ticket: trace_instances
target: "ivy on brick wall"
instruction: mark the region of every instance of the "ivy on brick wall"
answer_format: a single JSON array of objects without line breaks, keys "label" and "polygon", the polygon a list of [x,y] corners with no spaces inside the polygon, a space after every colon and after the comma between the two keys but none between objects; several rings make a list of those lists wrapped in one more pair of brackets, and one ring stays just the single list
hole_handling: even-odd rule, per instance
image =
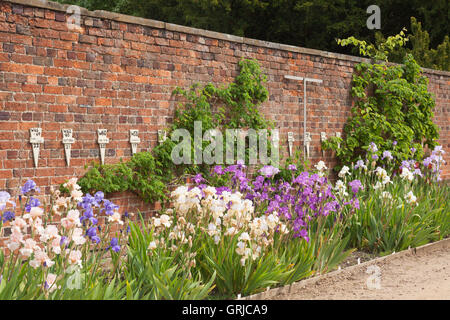
[{"label": "ivy on brick wall", "polygon": [[349,164],[365,156],[367,147],[373,141],[381,150],[389,150],[397,161],[405,160],[413,158],[420,160],[424,154],[424,146],[434,147],[439,136],[437,126],[433,123],[435,102],[433,95],[428,90],[428,78],[421,75],[421,68],[410,53],[406,55],[402,65],[388,65],[387,58],[390,52],[396,48],[403,46],[406,41],[403,31],[397,35],[390,37],[377,46],[358,40],[353,37],[337,41],[342,45],[353,45],[360,48],[360,53],[371,58],[374,63],[368,63],[364,62],[356,65],[351,90],[355,102],[344,128],[344,139],[336,138],[330,139],[322,144],[323,148],[335,150],[338,158],[342,164]]},{"label": "ivy on brick wall", "polygon": [[[268,97],[268,92],[264,85],[266,78],[262,73],[257,62],[253,60],[243,59],[238,64],[240,72],[234,82],[225,87],[223,86],[217,87],[210,83],[202,88],[196,83],[187,90],[180,88],[176,88],[173,93],[183,99],[176,110],[173,122],[167,130],[169,135],[175,130],[181,128],[188,130],[192,138],[194,135],[194,122],[199,120],[202,124],[202,134],[209,129],[216,129],[220,130],[244,128],[265,129],[273,127],[272,123],[265,119],[258,108]],[[172,149],[176,145],[171,139],[167,139],[149,152],[136,153],[129,161],[106,165],[94,164],[78,182],[84,192],[91,192],[102,191],[106,193],[112,192],[131,191],[137,194],[144,200],[149,202],[166,200],[167,186],[176,178],[186,173],[193,174],[201,172],[205,173],[209,171],[211,165],[203,164],[199,165],[189,164],[174,165],[171,156]],[[202,147],[206,147],[210,143],[205,141]],[[195,152],[193,143],[190,151]]]}]

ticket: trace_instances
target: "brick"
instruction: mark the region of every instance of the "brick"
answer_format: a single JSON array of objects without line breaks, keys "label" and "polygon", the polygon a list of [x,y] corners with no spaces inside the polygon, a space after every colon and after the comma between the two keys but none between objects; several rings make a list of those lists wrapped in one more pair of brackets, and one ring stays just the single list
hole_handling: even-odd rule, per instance
[{"label": "brick", "polygon": [[82,43],[88,43],[92,44],[96,43],[97,39],[97,38],[93,36],[83,35],[79,35],[79,42]]},{"label": "brick", "polygon": [[42,90],[42,86],[35,84],[37,85],[29,84],[26,84],[22,85],[22,90],[25,92],[40,93]]},{"label": "brick", "polygon": [[[121,156],[127,159],[131,156],[128,135],[129,128],[139,128],[141,140],[140,150],[151,150],[156,144],[156,130],[165,127],[172,121],[174,108],[180,100],[170,94],[176,86],[187,88],[195,82],[225,84],[232,82],[237,74],[237,63],[241,57],[256,58],[268,78],[269,99],[261,110],[280,127],[283,140],[289,131],[295,131],[297,148],[301,145],[302,116],[301,107],[303,94],[301,85],[283,79],[285,74],[302,76],[306,74],[323,79],[324,83],[319,87],[311,86],[308,90],[309,116],[308,129],[313,133],[312,162],[322,157],[319,142],[320,131],[326,131],[329,136],[342,127],[350,113],[351,103],[348,91],[356,58],[275,44],[265,44],[256,40],[210,34],[168,24],[150,27],[87,16],[82,30],[73,31],[66,29],[66,12],[12,4],[1,4],[0,28],[0,169],[7,178],[0,178],[0,190],[17,186],[22,167],[26,176],[35,178],[43,185],[60,183],[72,175],[79,176],[85,173],[84,165],[89,165],[93,161],[99,162],[99,154],[95,131],[100,127],[106,127],[111,140],[107,150],[107,163],[116,163]],[[441,128],[441,144],[449,149],[448,100],[450,80],[447,73],[425,73],[430,79],[430,88],[436,95],[436,122]],[[37,126],[43,127],[45,141],[39,160],[39,171],[34,168],[30,144],[26,143],[29,136],[28,129]],[[72,127],[77,141],[73,146],[71,167],[66,167],[61,141],[62,127]],[[132,211],[143,207],[148,215],[159,209],[157,205],[147,206],[141,203],[136,196],[129,193],[117,193],[117,200]],[[325,154],[325,161],[331,166],[335,161],[330,154]],[[284,145],[281,150],[286,153],[288,149]],[[444,175],[450,176],[447,168]]]},{"label": "brick", "polygon": [[8,43],[3,43],[3,51],[6,52],[10,52],[10,53],[15,51],[14,46],[14,44]]}]

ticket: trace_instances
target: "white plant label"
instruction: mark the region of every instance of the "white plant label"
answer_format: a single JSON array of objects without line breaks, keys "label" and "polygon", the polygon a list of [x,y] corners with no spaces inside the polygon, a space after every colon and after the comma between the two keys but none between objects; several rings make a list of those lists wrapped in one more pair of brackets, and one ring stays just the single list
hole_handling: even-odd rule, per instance
[{"label": "white plant label", "polygon": [[166,131],[164,130],[158,130],[158,140],[159,144],[161,144],[165,141],[167,137],[166,136]]},{"label": "white plant label", "polygon": [[[336,132],[335,135],[336,137],[341,138],[341,132]],[[340,143],[338,143],[337,147],[338,145],[338,150],[340,147]]]},{"label": "white plant label", "polygon": [[65,153],[66,162],[67,166],[70,166],[71,154],[71,146],[75,141],[76,140],[72,137],[73,131],[72,129],[62,129],[63,139],[63,141]]},{"label": "white plant label", "polygon": [[289,152],[289,156],[292,156],[293,154],[293,149],[294,137],[294,133],[292,132],[288,132],[288,144]]},{"label": "white plant label", "polygon": [[306,158],[309,158],[310,156],[310,144],[312,140],[311,136],[312,135],[308,132],[305,133],[304,142],[305,152]]},{"label": "white plant label", "polygon": [[32,145],[33,156],[34,162],[35,167],[38,167],[38,163],[40,150],[40,146],[43,142],[44,144],[44,139],[42,137],[42,128],[30,128],[30,142]]},{"label": "white plant label", "polygon": [[107,138],[107,129],[98,129],[98,142],[100,149],[101,164],[104,164],[105,159],[106,145],[107,144],[109,143],[109,138]]},{"label": "white plant label", "polygon": [[139,130],[134,129],[130,129],[130,141],[132,148],[132,155],[134,155],[137,151],[137,146],[141,141],[138,135],[139,135]]},{"label": "white plant label", "polygon": [[[321,136],[321,140],[322,142],[327,140],[326,132],[321,132],[320,135]],[[322,157],[324,157],[324,151],[322,148]]]}]

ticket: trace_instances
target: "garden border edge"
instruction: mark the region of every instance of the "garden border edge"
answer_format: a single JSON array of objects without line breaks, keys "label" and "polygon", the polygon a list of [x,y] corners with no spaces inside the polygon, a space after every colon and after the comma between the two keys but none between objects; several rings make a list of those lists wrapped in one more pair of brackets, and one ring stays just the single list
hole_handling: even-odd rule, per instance
[{"label": "garden border edge", "polygon": [[363,263],[351,266],[324,274],[302,280],[286,286],[269,289],[263,292],[239,298],[235,300],[262,300],[271,298],[279,295],[283,295],[299,293],[305,286],[316,284],[323,280],[333,278],[345,274],[353,274],[368,266],[377,264],[388,261],[391,261],[405,256],[421,254],[425,252],[433,251],[437,249],[446,248],[450,248],[450,237],[436,242],[426,244],[416,248],[411,248],[385,256],[376,258]]}]

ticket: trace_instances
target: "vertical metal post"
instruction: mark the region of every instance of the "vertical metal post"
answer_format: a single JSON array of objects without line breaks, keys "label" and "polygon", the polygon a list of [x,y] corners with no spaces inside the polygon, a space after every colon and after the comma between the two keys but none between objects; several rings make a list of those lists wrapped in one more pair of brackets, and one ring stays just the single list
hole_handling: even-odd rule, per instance
[{"label": "vertical metal post", "polygon": [[302,81],[303,80],[304,93],[303,100],[304,104],[303,117],[304,118],[303,123],[304,128],[303,133],[304,156],[305,161],[306,159],[306,149],[307,143],[306,139],[307,131],[306,132],[307,119],[306,108],[307,110],[306,93],[306,83],[309,82],[322,83],[323,81],[324,80],[312,78],[300,77],[289,75],[285,75],[284,78],[292,80]]},{"label": "vertical metal post", "polygon": [[303,98],[304,104],[304,111],[303,115],[304,119],[303,124],[304,128],[303,133],[303,142],[304,146],[303,150],[304,156],[304,162],[306,159],[306,138],[305,140],[306,134],[306,123],[307,125],[306,116],[307,116],[306,111],[306,86],[307,80],[305,77],[303,82],[304,90],[304,94]]}]

